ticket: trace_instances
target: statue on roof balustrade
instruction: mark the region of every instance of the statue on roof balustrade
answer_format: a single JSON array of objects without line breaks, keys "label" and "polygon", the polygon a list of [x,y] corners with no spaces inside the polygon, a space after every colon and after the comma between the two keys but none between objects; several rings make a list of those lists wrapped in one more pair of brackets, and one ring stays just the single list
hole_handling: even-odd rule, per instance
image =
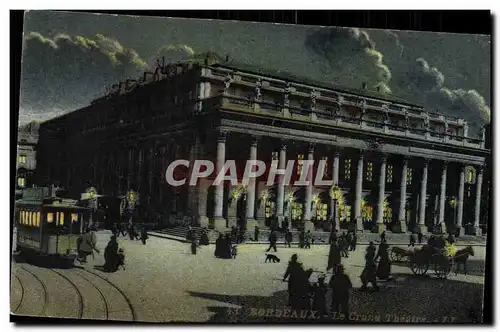
[{"label": "statue on roof balustrade", "polygon": [[289,82],[286,82],[286,84],[284,90],[284,106],[287,107],[290,105],[290,100],[291,86]]},{"label": "statue on roof balustrade", "polygon": [[233,81],[232,77],[230,73],[228,73],[224,81],[224,93],[225,95],[228,91]]}]

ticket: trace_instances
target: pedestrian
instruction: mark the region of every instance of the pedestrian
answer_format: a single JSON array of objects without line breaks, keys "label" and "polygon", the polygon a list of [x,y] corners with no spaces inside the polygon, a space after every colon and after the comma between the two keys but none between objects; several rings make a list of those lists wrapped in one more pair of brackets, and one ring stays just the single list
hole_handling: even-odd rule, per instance
[{"label": "pedestrian", "polygon": [[387,232],[383,231],[380,236],[380,242],[386,241],[386,233]]},{"label": "pedestrian", "polygon": [[331,244],[335,242],[337,242],[337,233],[335,229],[333,228],[330,234],[329,240],[329,244]]},{"label": "pedestrian", "polygon": [[357,241],[357,237],[356,232],[352,232],[352,236],[350,245],[350,249],[351,251],[355,251],[356,249]]},{"label": "pedestrian", "polygon": [[309,249],[311,248],[312,236],[310,230],[309,230],[305,233],[304,240],[305,240],[304,243],[305,244],[304,247],[305,249]]},{"label": "pedestrian", "polygon": [[341,257],[349,258],[348,257],[348,243],[346,234],[344,232],[339,238],[339,248],[341,252]]},{"label": "pedestrian", "polygon": [[352,284],[349,277],[345,273],[343,265],[339,265],[337,274],[330,279],[330,285],[332,289],[332,303],[331,309],[332,313],[337,313],[336,317],[339,317],[344,320],[349,320],[349,303],[350,291],[352,288]]},{"label": "pedestrian", "polygon": [[409,239],[409,243],[408,247],[414,247],[416,242],[416,236],[414,232],[413,231],[410,235]]},{"label": "pedestrian", "polygon": [[208,236],[207,231],[206,229],[202,229],[200,238],[199,243],[201,245],[205,246],[209,245],[209,240]]},{"label": "pedestrian", "polygon": [[325,276],[321,274],[318,278],[318,282],[317,283],[313,288],[313,293],[312,310],[317,311],[318,315],[321,319],[323,319],[326,313],[326,300],[327,288],[325,283]]},{"label": "pedestrian", "polygon": [[388,280],[389,280],[390,272],[391,268],[391,264],[389,256],[389,249],[388,251],[389,246],[387,245],[386,241],[383,241],[379,246],[379,248],[376,256],[375,259],[380,258],[380,260],[378,264],[377,272],[376,274],[379,279]]},{"label": "pedestrian", "polygon": [[290,249],[291,248],[291,244],[293,236],[291,231],[287,229],[285,236],[285,248],[287,245]]},{"label": "pedestrian", "polygon": [[221,258],[222,256],[223,236],[220,232],[219,235],[215,243],[215,249],[214,256],[218,258]]},{"label": "pedestrian", "polygon": [[282,223],[282,232],[285,233],[288,231],[289,224],[288,217],[285,217]]},{"label": "pedestrian", "polygon": [[141,229],[140,238],[142,242],[145,246],[146,243],[146,240],[149,239],[149,238],[146,227],[144,225]]},{"label": "pedestrian", "polygon": [[350,251],[351,246],[352,242],[352,235],[351,231],[347,231],[347,233],[345,237],[346,241],[346,250],[349,251]]},{"label": "pedestrian", "polygon": [[269,236],[269,241],[270,245],[266,252],[269,252],[271,249],[272,247],[274,250],[274,252],[277,252],[276,244],[277,240],[277,236],[275,231],[273,230],[271,230],[271,232]]},{"label": "pedestrian", "polygon": [[105,263],[103,267],[106,272],[115,272],[118,268],[119,261],[118,250],[118,245],[116,236],[111,236],[110,240],[107,245],[104,254]]},{"label": "pedestrian", "polygon": [[330,246],[327,268],[325,269],[328,271],[333,268],[333,273],[335,274],[337,270],[338,265],[340,265],[341,261],[341,257],[340,250],[336,242],[333,242]]},{"label": "pedestrian", "polygon": [[305,244],[305,233],[302,229],[302,231],[300,231],[299,236],[299,248],[304,248]]},{"label": "pedestrian", "polygon": [[259,227],[256,225],[254,229],[254,241],[257,242],[259,241]]},{"label": "pedestrian", "polygon": [[85,227],[85,232],[78,237],[77,242],[77,251],[78,255],[77,260],[81,263],[87,263],[87,258],[89,255],[93,255],[93,251],[100,252],[95,248],[96,243],[96,239],[91,232],[89,227]]},{"label": "pedestrian", "polygon": [[450,232],[447,239],[448,243],[453,244],[456,242],[455,235],[454,237],[453,233]]},{"label": "pedestrian", "polygon": [[423,239],[423,235],[421,231],[419,231],[417,235],[418,235],[418,243],[421,244],[422,244]]},{"label": "pedestrian", "polygon": [[297,285],[300,281],[300,275],[303,270],[302,263],[299,262],[297,254],[293,254],[289,262],[283,278],[284,283],[288,279],[288,292],[289,296],[288,301],[288,305],[294,307],[296,306],[297,298]]},{"label": "pedestrian", "polygon": [[126,224],[123,222],[121,222],[119,226],[119,230],[122,236],[125,237],[127,235],[126,232]]},{"label": "pedestrian", "polygon": [[191,240],[191,253],[194,255],[196,255],[197,251],[197,246],[198,248],[197,244],[196,239],[194,236]]},{"label": "pedestrian", "polygon": [[128,231],[128,233],[130,240],[138,240],[138,235],[133,225],[134,224],[129,224]]},{"label": "pedestrian", "polygon": [[376,282],[376,278],[377,266],[375,260],[375,253],[376,249],[373,243],[374,242],[370,242],[368,247],[366,251],[365,260],[365,267],[360,277],[362,284],[361,290],[366,290],[369,283],[371,283],[374,289],[377,290],[379,289]]}]

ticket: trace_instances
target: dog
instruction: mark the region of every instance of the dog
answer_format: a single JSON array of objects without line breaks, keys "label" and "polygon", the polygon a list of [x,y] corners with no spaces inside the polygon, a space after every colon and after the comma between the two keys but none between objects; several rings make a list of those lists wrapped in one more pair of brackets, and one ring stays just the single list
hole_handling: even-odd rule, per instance
[{"label": "dog", "polygon": [[117,268],[118,270],[121,266],[125,271],[125,258],[124,249],[122,248],[121,247],[118,251],[118,261]]},{"label": "dog", "polygon": [[265,264],[266,263],[269,261],[269,262],[278,263],[280,262],[280,260],[276,255],[272,254],[266,254]]}]

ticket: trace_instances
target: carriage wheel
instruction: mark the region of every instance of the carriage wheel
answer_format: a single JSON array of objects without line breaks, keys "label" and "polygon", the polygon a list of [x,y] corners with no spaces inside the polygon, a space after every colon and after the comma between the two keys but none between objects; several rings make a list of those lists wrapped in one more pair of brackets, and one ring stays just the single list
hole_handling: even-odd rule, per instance
[{"label": "carriage wheel", "polygon": [[392,261],[400,262],[402,259],[401,260],[401,255],[399,253],[392,251],[391,250],[390,257]]},{"label": "carriage wheel", "polygon": [[441,279],[446,279],[450,274],[452,270],[453,266],[453,259],[442,255],[441,254],[437,254],[433,256],[434,266],[434,270],[437,277]]},{"label": "carriage wheel", "polygon": [[428,270],[429,266],[429,264],[427,263],[423,264],[419,264],[416,262],[411,262],[411,269],[414,274],[422,276],[426,274]]}]

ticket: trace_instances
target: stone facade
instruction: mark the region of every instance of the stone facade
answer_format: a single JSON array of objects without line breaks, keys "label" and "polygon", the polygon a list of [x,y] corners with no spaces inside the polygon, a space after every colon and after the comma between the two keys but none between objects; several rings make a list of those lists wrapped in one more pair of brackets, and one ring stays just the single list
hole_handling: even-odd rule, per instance
[{"label": "stone facade", "polygon": [[32,186],[34,182],[33,178],[36,168],[36,146],[38,142],[38,137],[39,123],[33,122],[28,124],[20,126],[18,131],[16,167],[16,189],[21,190]]},{"label": "stone facade", "polygon": [[[278,222],[288,217],[293,227],[304,229],[329,229],[334,219],[336,227],[379,232],[386,229],[398,232],[413,230],[446,232],[470,224],[468,232],[477,233],[480,217],[483,168],[490,152],[484,145],[485,137],[469,138],[468,125],[462,120],[426,112],[421,107],[399,100],[390,100],[367,91],[363,94],[351,92],[255,72],[236,65],[199,65],[175,64],[154,73],[147,73],[138,81],[128,81],[115,86],[114,91],[83,109],[42,124],[39,182],[60,182],[77,194],[90,182],[102,193],[118,196],[130,188],[140,191],[142,212],[146,218],[188,218],[192,223],[225,229],[244,219],[248,228],[271,226],[271,216],[276,215]],[[288,186],[278,180],[273,186],[266,186],[267,172],[244,187],[226,184],[211,186],[215,175],[199,181],[195,186],[170,187],[165,181],[165,169],[175,159],[206,159],[214,162],[217,172],[227,159],[235,160],[240,178],[247,160],[262,160],[269,166],[274,159],[282,170],[290,160],[295,161],[292,183],[297,179],[306,160],[314,161],[309,179],[317,174],[320,159],[325,161],[324,178],[333,180],[334,186]],[[58,145],[63,153],[56,156],[48,145]],[[177,176],[189,175],[190,170],[178,168]]]}]

